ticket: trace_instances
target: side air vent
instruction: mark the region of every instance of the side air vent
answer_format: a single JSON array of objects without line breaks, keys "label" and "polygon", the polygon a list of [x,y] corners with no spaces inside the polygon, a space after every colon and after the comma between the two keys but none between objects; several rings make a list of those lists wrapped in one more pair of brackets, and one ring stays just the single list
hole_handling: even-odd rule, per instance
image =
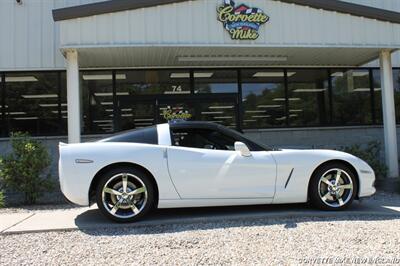
[{"label": "side air vent", "polygon": [[289,175],[285,185],[285,189],[286,189],[291,178],[294,170],[294,169],[293,167]]}]

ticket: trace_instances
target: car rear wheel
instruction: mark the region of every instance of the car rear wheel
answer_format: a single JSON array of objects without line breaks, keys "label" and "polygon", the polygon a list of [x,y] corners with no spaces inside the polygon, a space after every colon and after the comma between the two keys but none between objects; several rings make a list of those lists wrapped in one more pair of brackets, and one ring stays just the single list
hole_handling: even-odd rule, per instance
[{"label": "car rear wheel", "polygon": [[132,222],[141,218],[153,208],[154,204],[154,189],[151,181],[147,174],[137,169],[126,167],[111,170],[103,175],[96,189],[96,199],[98,207],[105,216],[114,221],[121,222]]},{"label": "car rear wheel", "polygon": [[344,164],[338,163],[330,163],[321,167],[316,171],[311,179],[309,193],[310,201],[312,205],[319,209],[326,210],[342,210],[347,208],[351,205],[358,190],[356,177],[352,170]]}]

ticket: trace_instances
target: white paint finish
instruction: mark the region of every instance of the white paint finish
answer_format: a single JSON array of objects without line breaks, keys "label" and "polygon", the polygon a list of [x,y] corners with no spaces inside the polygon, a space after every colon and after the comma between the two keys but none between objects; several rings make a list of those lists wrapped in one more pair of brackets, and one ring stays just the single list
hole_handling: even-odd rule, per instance
[{"label": "white paint finish", "polygon": [[276,166],[275,162],[270,154],[266,152],[253,152],[251,157],[242,156],[238,151],[227,151],[177,147],[170,147],[168,150],[168,162],[170,174],[178,192],[183,199],[208,199],[213,198],[217,199],[250,198],[269,198],[273,197],[275,192]]},{"label": "white paint finish", "polygon": [[273,199],[271,198],[253,198],[249,199],[191,199],[169,200],[160,200],[158,204],[158,208],[162,209],[163,208],[176,208],[199,207],[207,207],[230,206],[254,205],[272,204]]},{"label": "white paint finish", "polygon": [[66,53],[66,60],[67,72],[66,76],[67,78],[67,99],[68,121],[68,143],[80,143],[80,137],[81,132],[80,127],[81,120],[80,103],[80,94],[79,73],[78,54],[76,50],[67,50]]},{"label": "white paint finish", "polygon": [[383,50],[380,55],[381,75],[382,101],[384,128],[385,152],[386,165],[388,169],[388,177],[399,177],[398,151],[396,132],[396,119],[395,110],[394,95],[393,78],[393,74],[391,60],[391,51]]},{"label": "white paint finish", "polygon": [[[349,154],[342,152],[330,150],[283,150],[274,152],[273,155],[277,164],[277,177],[276,192],[273,203],[277,204],[286,203],[299,203],[307,201],[309,180],[316,168],[323,163],[332,160],[340,160],[348,162],[356,169],[359,179],[360,190],[359,191],[359,197],[363,197],[371,195],[375,193],[375,189],[373,186],[375,179],[374,173],[371,167],[361,160]],[[286,188],[285,187],[286,182],[292,169],[294,169],[290,180]],[[371,173],[369,174],[361,173],[361,170],[368,171]]]},{"label": "white paint finish", "polygon": [[[168,146],[130,143],[92,142],[90,143],[60,145],[60,154],[59,169],[61,190],[68,199],[79,205],[89,205],[88,196],[89,188],[93,178],[99,170],[113,163],[130,162],[143,166],[153,175],[157,183],[160,197],[159,208],[213,206],[259,204],[273,203],[287,203],[306,202],[308,183],[312,173],[321,163],[334,159],[347,161],[356,169],[360,182],[359,197],[365,197],[376,193],[373,185],[375,178],[373,171],[365,162],[351,155],[342,152],[325,150],[293,150],[253,152],[253,157],[244,157],[233,151],[202,150]],[[165,125],[159,125],[157,132],[168,136],[159,136],[158,139],[166,139],[170,134]],[[92,164],[75,164],[77,158],[94,160]],[[285,186],[290,172],[294,167],[294,171],[286,189]],[[165,149],[168,149],[168,165],[165,156]]]},{"label": "white paint finish", "polygon": [[[92,143],[72,144],[60,146],[60,156],[59,169],[61,190],[68,199],[79,205],[88,205],[89,201],[88,197],[89,189],[92,179],[99,170],[111,164],[120,162],[133,163],[143,166],[146,169],[155,177],[159,191],[159,196],[160,200],[169,200],[180,199],[176,191],[168,174],[167,161],[164,155],[165,146],[149,145],[144,144],[124,143],[90,142]],[[78,158],[91,159],[95,163],[87,164],[76,164],[74,160]]]},{"label": "white paint finish", "polygon": [[[231,40],[228,34],[216,17],[216,8],[223,2],[219,0],[196,0],[195,2],[191,1],[136,10],[111,13],[96,16],[97,18],[106,21],[110,16],[115,23],[101,23],[101,27],[96,27],[98,31],[108,41],[92,39],[83,41],[78,34],[63,37],[61,46],[66,47],[74,45],[95,45],[107,43],[114,45],[119,45],[127,42],[126,35],[120,36],[114,33],[125,27],[126,21],[120,22],[118,18],[129,12],[130,25],[144,25],[147,44],[164,44],[225,45],[234,46],[238,44],[250,45],[254,44],[269,47],[277,46],[304,47],[318,46],[331,47],[400,47],[400,42],[397,37],[400,32],[400,25],[375,20],[341,13],[315,9],[309,7],[269,0],[247,0],[246,4],[263,9],[271,18],[269,22],[262,26],[260,38],[254,42],[248,41],[239,41]],[[72,19],[60,22],[63,26],[62,35],[77,27],[82,28],[84,23],[89,23],[91,28],[95,26],[93,21],[78,19]],[[137,37],[130,35],[128,43],[135,46],[143,43]],[[375,38],[366,38],[367,34],[375,36]],[[199,11],[203,19],[199,19]],[[99,19],[95,22],[100,25]],[[74,21],[79,21],[77,26]]]},{"label": "white paint finish", "polygon": [[169,124],[165,123],[167,124],[161,124],[157,125],[158,143],[159,145],[166,146],[171,146],[171,138]]}]

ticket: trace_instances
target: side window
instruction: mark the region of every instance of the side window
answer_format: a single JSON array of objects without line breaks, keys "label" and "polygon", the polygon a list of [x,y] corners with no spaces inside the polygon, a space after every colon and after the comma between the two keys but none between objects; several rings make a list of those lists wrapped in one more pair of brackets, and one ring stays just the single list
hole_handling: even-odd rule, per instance
[{"label": "side window", "polygon": [[153,127],[150,127],[139,129],[117,134],[108,138],[101,140],[103,142],[125,142],[134,143],[153,144],[158,145],[158,140],[157,129],[154,125]]},{"label": "side window", "polygon": [[234,150],[234,144],[236,140],[229,136],[223,134],[217,131],[206,129],[195,129],[192,128],[188,129],[172,129],[172,137],[173,145],[176,146],[186,147],[193,148],[212,149],[219,150]]}]

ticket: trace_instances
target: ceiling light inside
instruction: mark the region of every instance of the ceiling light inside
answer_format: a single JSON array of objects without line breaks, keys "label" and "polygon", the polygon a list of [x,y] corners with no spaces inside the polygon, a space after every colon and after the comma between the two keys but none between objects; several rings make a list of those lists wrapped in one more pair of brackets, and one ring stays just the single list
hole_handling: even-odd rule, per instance
[{"label": "ceiling light inside", "polygon": [[[284,98],[274,98],[273,101],[286,101],[286,99]],[[300,98],[290,98],[287,100],[292,101],[299,101],[302,99]]]},{"label": "ceiling light inside", "polygon": [[255,115],[257,116],[252,116],[252,118],[268,118],[272,116],[269,115],[265,115],[261,116],[259,115]]},{"label": "ceiling light inside", "polygon": [[34,99],[49,98],[56,98],[59,96],[56,94],[40,94],[38,95],[22,95],[23,98],[28,99]]},{"label": "ceiling light inside", "polygon": [[154,119],[152,118],[137,118],[139,119],[134,119],[135,122],[148,121],[154,121]]},{"label": "ceiling light inside", "polygon": [[256,107],[261,108],[279,108],[283,106],[281,105],[259,105]]},{"label": "ceiling light inside", "polygon": [[214,117],[214,119],[230,119],[234,117],[231,116],[223,116],[219,117]]},{"label": "ceiling light inside", "polygon": [[[358,88],[356,89],[352,90],[355,92],[370,92],[370,88]],[[374,88],[374,91],[381,91],[381,88]]]},{"label": "ceiling light inside", "polygon": [[39,118],[37,117],[16,117],[12,119],[16,120],[36,120]]},{"label": "ceiling light inside", "polygon": [[231,109],[235,106],[210,106],[209,109]]},{"label": "ceiling light inside", "polygon": [[[91,75],[85,74],[87,75],[83,75],[83,80],[112,80],[112,74],[107,74]],[[116,74],[116,80],[124,80],[126,79],[126,75],[124,74]]]},{"label": "ceiling light inside", "polygon": [[[58,104],[39,104],[39,106],[44,107],[58,107]],[[61,103],[61,106],[67,106],[67,103]]]},{"label": "ceiling light inside", "polygon": [[[268,77],[284,77],[284,72],[258,72],[254,74],[253,77],[259,78]],[[296,72],[287,72],[287,76],[290,77],[296,74]]]},{"label": "ceiling light inside", "polygon": [[267,111],[263,110],[250,110],[248,111],[244,112],[246,113],[264,113]]},{"label": "ceiling light inside", "polygon": [[223,114],[223,111],[212,111],[210,112],[201,112],[201,114],[209,115],[214,114]]},{"label": "ceiling light inside", "polygon": [[[32,76],[16,76],[14,77],[6,77],[5,80],[7,82],[35,82],[39,80],[36,77]],[[2,79],[0,76],[0,81],[1,83]]]},{"label": "ceiling light inside", "polygon": [[293,92],[300,93],[310,93],[323,92],[327,90],[328,89],[297,89],[293,90]]},{"label": "ceiling light inside", "polygon": [[93,120],[94,123],[103,123],[112,122],[112,120]]},{"label": "ceiling light inside", "polygon": [[8,115],[22,115],[26,114],[26,112],[9,112]]}]

